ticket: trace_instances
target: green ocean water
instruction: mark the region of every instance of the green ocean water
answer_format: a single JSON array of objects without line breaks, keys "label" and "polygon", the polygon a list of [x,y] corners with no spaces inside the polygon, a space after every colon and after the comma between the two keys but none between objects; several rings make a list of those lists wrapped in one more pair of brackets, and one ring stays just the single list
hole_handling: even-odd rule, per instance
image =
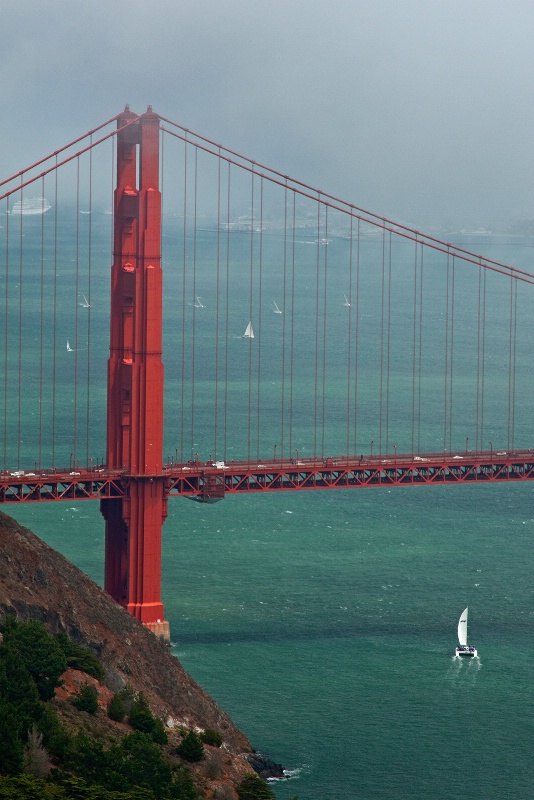
[{"label": "green ocean water", "polygon": [[[533,484],[435,487],[317,491],[230,497],[212,506],[172,498],[164,531],[163,599],[173,638],[173,649],[191,675],[228,711],[256,748],[283,764],[292,778],[272,785],[279,800],[297,795],[303,800],[405,800],[438,800],[466,790],[484,798],[527,800],[533,793],[534,596],[532,586]],[[94,502],[67,503],[5,509],[102,584],[104,523]],[[204,321],[197,319],[195,391],[188,387],[184,403],[199,402],[195,418],[185,417],[186,456],[196,448],[206,457],[216,448],[229,459],[248,447],[239,409],[228,411],[226,441],[215,441],[211,423],[214,400],[203,350]],[[506,355],[493,344],[506,337],[508,297],[493,293],[487,299],[497,327],[489,328],[487,398],[484,440],[506,447],[506,401]],[[104,266],[100,282],[92,287],[92,314],[91,440],[102,436],[98,415],[106,384],[99,367],[107,359]],[[352,444],[356,432],[343,420],[345,358],[327,360],[326,448],[342,453],[347,436]],[[401,413],[413,392],[407,372],[414,361],[399,333],[390,340],[398,370],[392,370],[390,443],[412,440]],[[471,391],[474,359],[472,304],[467,287],[457,301],[472,326],[454,339],[457,391]],[[377,406],[379,380],[374,376],[360,389],[363,408],[357,434],[363,453],[378,436],[367,410]],[[311,422],[314,404],[304,397],[291,446],[308,455],[323,446]],[[531,396],[528,368],[518,378],[516,430],[517,446],[529,446]],[[229,389],[249,391],[248,367],[235,359],[248,311],[231,324]],[[470,610],[470,641],[478,647],[480,658],[467,664],[453,660],[458,616],[467,604]],[[527,266],[532,252],[530,240],[502,240],[482,243],[494,257]],[[265,334],[273,348],[262,347],[265,381],[279,381],[281,360],[288,359],[283,342]],[[443,421],[435,423],[445,395],[441,386],[420,430],[427,447],[443,440]],[[440,333],[423,350],[429,356],[426,383],[440,385],[443,360]],[[170,388],[180,385],[180,352],[173,348],[175,330],[171,324],[164,355]],[[172,454],[179,440],[181,395],[167,400],[168,448]],[[252,452],[271,453],[276,413],[252,434]],[[59,421],[76,415],[68,389],[71,363],[61,372],[66,391],[56,401]],[[527,362],[533,327],[526,308],[519,315],[522,335],[516,358]],[[308,373],[303,338],[298,338],[300,379],[293,382],[296,400]],[[458,443],[475,437],[471,405],[457,435]],[[199,255],[198,293],[209,308],[210,285],[203,273]],[[361,368],[378,360],[376,341],[364,350],[362,330]],[[40,359],[28,342],[22,364],[33,368]],[[362,309],[362,320],[381,289],[379,284],[367,284],[369,306]],[[22,459],[31,464],[31,441],[24,440]],[[65,435],[58,457],[68,458],[70,445]],[[62,343],[72,329],[66,320],[57,340]],[[311,364],[324,351],[312,341]],[[8,421],[9,449],[18,422]],[[263,332],[277,321],[265,312]],[[86,320],[77,321],[81,348]],[[410,336],[414,322],[399,315]],[[338,292],[339,276],[332,274],[332,292]],[[31,325],[24,330],[29,339],[37,334]],[[43,464],[48,456],[43,433]],[[230,438],[235,424],[239,441]],[[327,344],[326,355],[339,351]],[[192,371],[190,350],[186,370]],[[434,323],[429,310],[428,331]]]},{"label": "green ocean water", "polygon": [[[296,777],[275,785],[276,797],[330,800],[337,798],[448,798],[458,782],[474,786],[483,798],[530,798],[534,779],[532,759],[534,672],[534,606],[531,555],[534,534],[533,487],[525,485],[318,492],[228,498],[214,507],[173,499],[165,526],[163,596],[174,643],[173,651],[191,674],[229,712],[257,749],[283,763]],[[94,503],[71,506],[14,508],[14,515],[100,582],[102,578],[103,525]],[[478,646],[480,659],[466,664],[453,659],[457,619],[466,603],[470,608],[470,640]]]}]

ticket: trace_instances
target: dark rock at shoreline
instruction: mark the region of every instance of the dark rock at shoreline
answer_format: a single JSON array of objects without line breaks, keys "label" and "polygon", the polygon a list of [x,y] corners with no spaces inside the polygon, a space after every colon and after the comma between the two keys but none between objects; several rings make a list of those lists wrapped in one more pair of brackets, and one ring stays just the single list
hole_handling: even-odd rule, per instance
[{"label": "dark rock at shoreline", "polygon": [[259,776],[265,778],[281,778],[285,777],[283,767],[265,755],[254,751],[253,753],[246,755],[246,760]]}]

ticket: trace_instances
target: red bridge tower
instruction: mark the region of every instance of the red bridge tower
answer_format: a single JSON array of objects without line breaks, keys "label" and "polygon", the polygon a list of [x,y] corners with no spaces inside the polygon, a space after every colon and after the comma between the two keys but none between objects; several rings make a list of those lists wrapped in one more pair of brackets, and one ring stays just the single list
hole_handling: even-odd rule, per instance
[{"label": "red bridge tower", "polygon": [[164,609],[161,600],[161,552],[162,526],[167,514],[167,500],[162,466],[163,448],[162,278],[161,263],[161,197],[159,189],[159,118],[150,108],[139,118],[126,107],[118,122],[117,147],[117,184],[114,201],[114,256],[111,275],[110,355],[108,365],[107,438],[107,468],[126,470],[128,483],[126,497],[101,501],[101,510],[106,523],[105,562],[105,589],[111,596],[157,635],[169,639],[169,624],[164,619]]}]

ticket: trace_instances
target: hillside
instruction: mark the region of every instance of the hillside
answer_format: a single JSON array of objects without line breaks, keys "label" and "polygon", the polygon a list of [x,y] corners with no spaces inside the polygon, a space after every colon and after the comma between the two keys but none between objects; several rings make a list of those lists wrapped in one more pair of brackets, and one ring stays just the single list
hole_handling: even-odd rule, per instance
[{"label": "hillside", "polygon": [[[222,735],[225,768],[218,778],[228,779],[228,797],[233,796],[233,787],[238,779],[252,770],[248,759],[254,760],[254,766],[258,770],[258,761],[249,741],[217,703],[192,680],[166,645],[146,629],[82,572],[29,531],[4,514],[0,512],[0,619],[12,614],[19,621],[39,620],[51,634],[65,633],[77,643],[91,650],[102,661],[106,676],[99,690],[103,724],[110,724],[105,714],[106,704],[112,695],[127,686],[145,695],[153,714],[161,719],[170,730],[181,727],[216,730]],[[58,708],[68,714],[68,692],[77,692],[81,678],[71,673],[65,676],[65,686],[55,694]],[[282,774],[273,765],[273,774]],[[211,790],[205,796],[218,796]]]}]

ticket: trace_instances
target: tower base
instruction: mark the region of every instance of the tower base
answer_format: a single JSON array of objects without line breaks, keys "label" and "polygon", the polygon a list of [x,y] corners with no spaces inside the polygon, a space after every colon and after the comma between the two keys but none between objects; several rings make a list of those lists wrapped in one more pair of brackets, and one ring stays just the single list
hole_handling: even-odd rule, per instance
[{"label": "tower base", "polygon": [[170,643],[170,626],[168,621],[164,620],[158,620],[155,622],[144,622],[143,626],[151,631],[159,638],[164,640],[165,642]]}]

